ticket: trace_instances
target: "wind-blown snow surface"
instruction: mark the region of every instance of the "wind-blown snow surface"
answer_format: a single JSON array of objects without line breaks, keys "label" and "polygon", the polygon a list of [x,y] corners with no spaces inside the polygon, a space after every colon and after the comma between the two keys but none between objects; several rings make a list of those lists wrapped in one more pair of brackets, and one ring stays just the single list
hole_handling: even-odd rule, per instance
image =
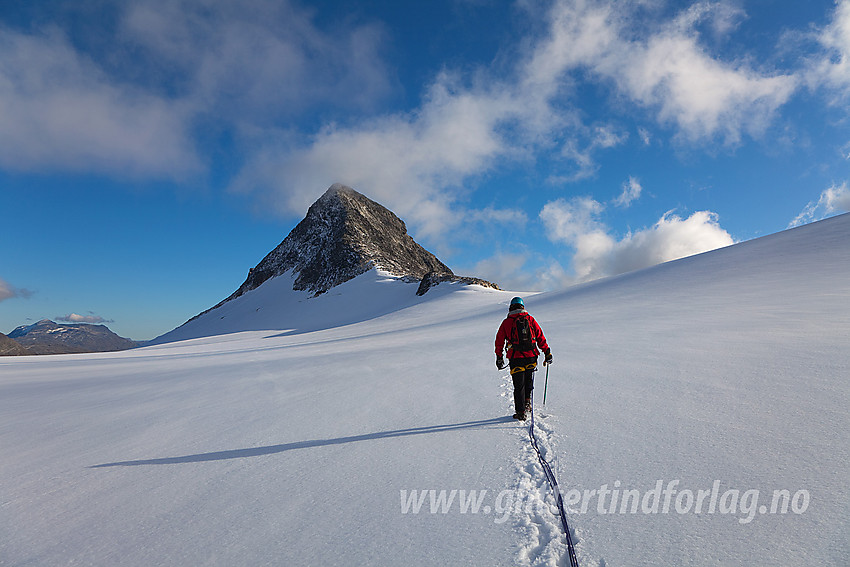
[{"label": "wind-blown snow surface", "polygon": [[[504,417],[511,413],[509,377],[493,368],[492,341],[511,293],[444,283],[418,299],[414,287],[370,272],[313,300],[280,328],[238,313],[245,331],[114,353],[0,359],[0,565],[467,565],[566,564],[557,520],[538,500],[552,501],[522,425]],[[850,384],[850,216],[845,216],[572,290],[527,297],[526,303],[546,332],[556,358],[549,377],[546,408],[542,407],[543,374],[538,373],[535,395],[539,438],[564,490],[573,526],[580,565],[845,565],[850,559],[850,498],[846,489],[850,451]],[[430,493],[415,514],[409,491],[487,490],[476,513],[461,512],[459,491],[446,512],[431,512]],[[598,499],[599,490],[637,491],[647,510],[611,505],[612,495]],[[774,489],[797,497],[784,514],[769,512]],[[511,495],[523,495],[520,509],[500,522]],[[652,510],[658,480],[670,495],[666,514],[663,493]],[[717,484],[715,509],[709,514],[710,491]],[[702,489],[702,511],[694,512]]]}]

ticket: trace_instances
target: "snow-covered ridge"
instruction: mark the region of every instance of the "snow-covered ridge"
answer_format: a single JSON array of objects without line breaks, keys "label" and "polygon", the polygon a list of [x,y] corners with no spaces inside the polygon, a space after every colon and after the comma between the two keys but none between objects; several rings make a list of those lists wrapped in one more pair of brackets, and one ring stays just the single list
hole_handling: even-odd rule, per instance
[{"label": "snow-covered ridge", "polygon": [[259,287],[221,304],[154,340],[153,344],[248,331],[271,330],[293,334],[343,326],[369,320],[428,302],[465,288],[472,294],[489,291],[502,298],[507,293],[483,286],[458,282],[446,282],[423,298],[415,292],[422,284],[414,278],[400,277],[381,269],[373,268],[316,297],[308,291],[293,289],[297,275],[291,270],[267,281]]}]

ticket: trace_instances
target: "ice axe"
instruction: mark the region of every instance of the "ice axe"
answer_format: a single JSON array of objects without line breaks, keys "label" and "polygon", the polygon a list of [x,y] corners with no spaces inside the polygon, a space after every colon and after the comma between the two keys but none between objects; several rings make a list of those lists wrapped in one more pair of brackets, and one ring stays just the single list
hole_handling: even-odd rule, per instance
[{"label": "ice axe", "polygon": [[544,385],[544,393],[543,404],[545,407],[546,399],[546,395],[548,384],[549,365],[548,364],[544,364],[545,367],[546,365],[546,375]]}]

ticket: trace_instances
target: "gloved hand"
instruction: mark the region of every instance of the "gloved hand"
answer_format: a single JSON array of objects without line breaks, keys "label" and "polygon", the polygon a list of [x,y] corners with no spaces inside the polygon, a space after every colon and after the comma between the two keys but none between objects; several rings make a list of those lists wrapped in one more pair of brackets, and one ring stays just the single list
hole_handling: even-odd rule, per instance
[{"label": "gloved hand", "polygon": [[553,362],[553,358],[551,352],[552,351],[548,348],[544,350],[545,359],[544,360],[544,365],[548,365],[552,363]]},{"label": "gloved hand", "polygon": [[496,366],[498,370],[501,370],[505,368],[505,362],[502,356],[501,355],[497,355],[496,360]]}]

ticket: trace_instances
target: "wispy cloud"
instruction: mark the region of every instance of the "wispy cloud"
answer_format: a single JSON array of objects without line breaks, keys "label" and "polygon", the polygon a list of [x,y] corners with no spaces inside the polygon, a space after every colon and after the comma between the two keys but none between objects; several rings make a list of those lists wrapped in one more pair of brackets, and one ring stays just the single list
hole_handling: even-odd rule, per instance
[{"label": "wispy cloud", "polygon": [[14,287],[6,281],[0,278],[0,302],[13,298],[19,297],[22,298],[29,298],[33,292],[27,289]]},{"label": "wispy cloud", "polygon": [[636,200],[640,197],[642,191],[642,187],[638,179],[633,177],[629,177],[628,181],[623,184],[623,192],[612,202],[619,207],[628,207]]},{"label": "wispy cloud", "polygon": [[432,87],[418,112],[389,116],[367,121],[358,127],[349,128],[325,127],[307,148],[284,145],[267,146],[253,157],[233,184],[233,190],[256,194],[266,203],[282,212],[301,211],[315,198],[317,190],[338,181],[360,189],[416,224],[423,235],[438,235],[447,226],[460,222],[462,214],[452,210],[452,204],[464,194],[460,189],[468,176],[482,173],[494,165],[494,157],[505,154],[507,145],[497,132],[497,125],[513,111],[511,102],[497,93],[465,89],[456,84],[453,76],[443,74]]},{"label": "wispy cloud", "polygon": [[557,174],[549,177],[549,183],[563,184],[577,182],[594,176],[599,171],[599,165],[596,160],[596,155],[602,150],[610,149],[625,143],[628,137],[628,133],[618,131],[614,126],[606,125],[589,129],[589,138],[584,144],[581,135],[576,135],[565,142],[560,155],[575,166],[569,174]]},{"label": "wispy cloud", "polygon": [[850,190],[846,181],[840,185],[833,185],[823,191],[817,201],[811,201],[803,210],[803,211],[788,224],[790,228],[825,218],[830,215],[837,213],[850,211]]},{"label": "wispy cloud", "polygon": [[112,320],[108,320],[96,315],[80,315],[75,313],[71,313],[67,315],[56,317],[56,321],[71,323],[82,323],[97,324],[114,322]]},{"label": "wispy cloud", "polygon": [[699,211],[686,218],[682,218],[669,211],[652,226],[635,232],[631,232],[619,239],[611,235],[609,228],[597,218],[606,206],[588,197],[581,197],[570,200],[559,199],[546,204],[540,214],[550,240],[568,245],[572,250],[571,265],[573,272],[568,283],[590,280],[636,270],[733,244],[734,240],[719,224],[717,215],[709,211]]},{"label": "wispy cloud", "polygon": [[707,20],[716,33],[724,33],[733,28],[740,11],[724,9],[724,4],[698,3],[681,13],[671,21],[656,23],[644,29],[633,29],[628,6],[590,0],[563,0],[555,7],[549,59],[558,59],[563,67],[585,68],[602,80],[612,82],[622,95],[642,106],[655,110],[659,123],[675,125],[684,139],[695,141],[719,136],[727,143],[737,143],[744,133],[759,135],[770,122],[778,108],[788,101],[798,85],[798,79],[790,74],[775,74],[754,69],[745,61],[724,61],[711,55],[701,42],[696,25]]},{"label": "wispy cloud", "polygon": [[836,8],[829,23],[821,29],[817,30],[815,39],[822,48],[818,56],[813,58],[807,73],[807,78],[812,88],[827,87],[836,97],[834,102],[844,102],[850,94],[850,0],[839,0],[836,4]]},{"label": "wispy cloud", "polygon": [[497,283],[502,289],[531,290],[526,264],[528,259],[528,254],[500,252],[488,258],[478,261],[469,271],[477,276]]},{"label": "wispy cloud", "polygon": [[471,211],[466,215],[469,220],[476,222],[493,223],[508,223],[517,226],[522,226],[526,225],[528,218],[527,214],[521,210],[509,209],[499,209],[492,207],[487,207],[483,209]]},{"label": "wispy cloud", "polygon": [[2,279],[0,279],[0,301],[5,301],[3,300],[9,299],[16,296],[15,290],[6,282]]}]

